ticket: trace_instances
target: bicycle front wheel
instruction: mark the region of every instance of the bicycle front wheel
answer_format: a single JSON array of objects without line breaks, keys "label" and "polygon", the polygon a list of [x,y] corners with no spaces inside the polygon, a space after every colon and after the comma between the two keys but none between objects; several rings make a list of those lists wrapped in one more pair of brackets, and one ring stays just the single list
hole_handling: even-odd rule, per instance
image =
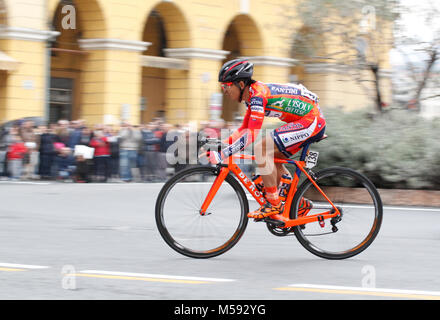
[{"label": "bicycle front wheel", "polygon": [[[379,231],[382,222],[383,208],[379,193],[371,181],[365,176],[351,169],[338,167],[332,167],[315,173],[315,181],[342,214],[333,218],[318,222],[309,223],[305,225],[294,227],[294,232],[299,242],[310,252],[320,257],[328,259],[343,259],[355,256],[367,248],[373,242]],[[313,206],[306,216],[314,215],[332,210],[332,206],[310,181],[306,180],[298,189],[295,195],[291,211],[291,218],[297,218],[300,201],[303,197],[312,201]]]},{"label": "bicycle front wheel", "polygon": [[161,236],[170,247],[181,254],[194,258],[209,258],[220,255],[233,247],[243,235],[248,222],[247,214],[249,210],[246,195],[237,180],[229,174],[220,187],[205,214],[201,216],[200,209],[219,172],[215,167],[195,167],[180,172],[168,181],[161,190],[156,203],[156,223]]}]

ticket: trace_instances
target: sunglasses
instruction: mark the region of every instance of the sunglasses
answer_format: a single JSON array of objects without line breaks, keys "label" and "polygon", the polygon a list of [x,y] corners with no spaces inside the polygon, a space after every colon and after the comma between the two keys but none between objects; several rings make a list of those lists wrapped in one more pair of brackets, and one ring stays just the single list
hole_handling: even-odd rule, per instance
[{"label": "sunglasses", "polygon": [[234,83],[232,82],[226,82],[221,84],[221,89],[222,87],[223,92],[226,92],[227,89],[234,85]]}]

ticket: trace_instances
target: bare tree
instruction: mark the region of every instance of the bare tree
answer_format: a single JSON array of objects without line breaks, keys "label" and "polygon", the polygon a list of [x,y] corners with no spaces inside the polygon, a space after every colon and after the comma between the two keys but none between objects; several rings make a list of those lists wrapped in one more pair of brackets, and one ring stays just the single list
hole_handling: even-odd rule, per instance
[{"label": "bare tree", "polygon": [[383,105],[380,81],[381,73],[384,65],[388,63],[387,59],[389,50],[393,47],[393,23],[399,15],[398,6],[398,0],[351,0],[347,1],[333,0],[299,0],[297,17],[301,22],[302,28],[292,36],[293,39],[291,57],[298,59],[303,63],[325,62],[338,66],[344,70],[346,75],[351,75],[369,96],[373,96],[378,110],[382,111]]},{"label": "bare tree", "polygon": [[406,69],[412,82],[412,94],[408,96],[409,101],[406,101],[406,106],[421,111],[421,101],[428,100],[440,97],[440,91],[434,92],[425,97],[421,93],[430,85],[434,88],[440,87],[440,79],[433,77],[434,66],[440,62],[440,23],[438,20],[440,13],[440,5],[436,4],[432,1],[425,1],[423,5],[412,7],[401,7],[402,14],[411,10],[412,14],[416,15],[420,19],[420,23],[425,25],[430,31],[430,35],[423,34],[414,36],[408,35],[408,27],[404,21],[399,21],[396,25],[396,48],[404,59]]}]

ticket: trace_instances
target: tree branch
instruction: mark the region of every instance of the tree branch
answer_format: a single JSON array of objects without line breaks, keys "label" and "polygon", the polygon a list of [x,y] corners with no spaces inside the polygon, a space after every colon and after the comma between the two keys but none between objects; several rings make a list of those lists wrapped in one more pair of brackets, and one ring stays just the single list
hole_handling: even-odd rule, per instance
[{"label": "tree branch", "polygon": [[431,100],[429,99],[439,98],[440,96],[440,94],[436,94],[438,95],[428,96],[430,97],[421,98],[420,101]]}]

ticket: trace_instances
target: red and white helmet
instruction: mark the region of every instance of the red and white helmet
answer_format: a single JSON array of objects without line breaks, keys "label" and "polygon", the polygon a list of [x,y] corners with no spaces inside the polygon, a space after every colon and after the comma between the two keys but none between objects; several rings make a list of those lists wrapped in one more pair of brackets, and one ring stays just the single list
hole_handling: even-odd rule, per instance
[{"label": "red and white helmet", "polygon": [[253,63],[250,62],[244,59],[235,59],[225,63],[220,70],[219,75],[218,82],[234,82],[251,78],[253,74]]}]

